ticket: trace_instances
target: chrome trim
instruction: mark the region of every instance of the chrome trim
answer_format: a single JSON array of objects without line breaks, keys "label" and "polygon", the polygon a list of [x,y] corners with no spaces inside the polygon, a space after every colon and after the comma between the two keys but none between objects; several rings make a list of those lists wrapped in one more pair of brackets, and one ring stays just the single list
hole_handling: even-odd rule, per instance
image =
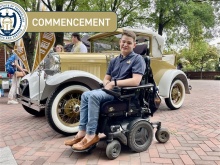
[{"label": "chrome trim", "polygon": [[40,110],[45,108],[45,104],[39,104],[38,101],[32,100],[29,98],[19,95],[17,95],[17,98],[20,103],[26,106],[35,110],[40,111]]}]

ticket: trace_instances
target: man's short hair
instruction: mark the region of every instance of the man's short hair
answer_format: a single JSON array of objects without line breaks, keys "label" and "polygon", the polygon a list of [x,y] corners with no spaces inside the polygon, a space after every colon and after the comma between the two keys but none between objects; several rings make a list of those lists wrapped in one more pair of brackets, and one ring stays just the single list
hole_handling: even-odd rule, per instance
[{"label": "man's short hair", "polygon": [[80,34],[75,32],[74,33],[73,32],[71,36],[74,37],[72,36],[77,37],[78,40],[81,41]]},{"label": "man's short hair", "polygon": [[125,35],[129,37],[132,37],[135,42],[136,42],[136,35],[133,31],[123,30],[122,36]]}]

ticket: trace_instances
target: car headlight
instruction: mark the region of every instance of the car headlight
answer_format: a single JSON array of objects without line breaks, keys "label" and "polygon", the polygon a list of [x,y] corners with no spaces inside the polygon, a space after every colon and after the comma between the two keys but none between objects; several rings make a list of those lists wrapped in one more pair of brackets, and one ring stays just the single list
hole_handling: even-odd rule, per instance
[{"label": "car headlight", "polygon": [[44,70],[47,75],[52,75],[60,72],[60,57],[56,52],[52,52],[45,58],[44,63]]}]

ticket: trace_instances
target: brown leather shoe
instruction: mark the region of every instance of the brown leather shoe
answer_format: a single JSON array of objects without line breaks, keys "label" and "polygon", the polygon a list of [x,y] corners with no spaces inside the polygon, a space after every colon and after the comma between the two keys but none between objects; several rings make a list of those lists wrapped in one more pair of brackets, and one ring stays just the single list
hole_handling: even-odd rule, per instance
[{"label": "brown leather shoe", "polygon": [[78,138],[78,136],[74,136],[74,138],[70,140],[66,140],[64,143],[65,145],[70,146],[71,146],[81,141],[84,137],[82,137]]},{"label": "brown leather shoe", "polygon": [[96,134],[95,136],[92,140],[88,142],[89,141],[85,138],[84,138],[78,143],[73,145],[72,148],[76,150],[84,150],[88,148],[99,141],[100,140],[98,136]]}]

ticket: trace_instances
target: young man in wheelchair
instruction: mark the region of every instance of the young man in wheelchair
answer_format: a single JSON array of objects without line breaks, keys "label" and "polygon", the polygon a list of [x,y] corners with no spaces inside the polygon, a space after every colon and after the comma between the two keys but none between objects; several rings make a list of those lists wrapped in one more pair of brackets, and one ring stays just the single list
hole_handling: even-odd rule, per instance
[{"label": "young man in wheelchair", "polygon": [[[124,31],[121,38],[119,43],[121,52],[120,55],[113,59],[110,63],[106,74],[104,78],[103,83],[105,89],[110,90],[115,86],[115,79],[117,83],[117,86],[121,87],[136,86],[140,85],[141,80],[146,68],[145,62],[142,56],[137,54],[133,50],[136,45],[135,40],[136,42],[136,36],[134,32],[128,31]],[[108,94],[101,89],[93,90],[92,91],[84,92],[81,97],[80,115],[79,130],[77,134],[70,140],[65,141],[65,145],[72,146],[73,149],[81,151],[86,149],[98,142],[100,138],[96,134],[98,123],[101,103],[114,100],[114,96]]]}]

